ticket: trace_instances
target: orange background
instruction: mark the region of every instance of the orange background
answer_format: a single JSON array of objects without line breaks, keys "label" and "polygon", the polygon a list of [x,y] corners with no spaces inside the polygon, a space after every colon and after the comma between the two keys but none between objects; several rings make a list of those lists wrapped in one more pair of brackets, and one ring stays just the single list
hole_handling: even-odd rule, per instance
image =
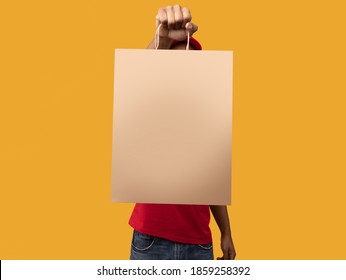
[{"label": "orange background", "polygon": [[[173,3],[166,1],[124,1],[94,0],[26,1],[2,2],[0,12],[1,39],[0,50],[0,129],[0,208],[1,218],[0,241],[0,259],[128,259],[132,229],[126,225],[134,204],[111,203],[110,196],[114,48],[145,48],[153,37],[155,30],[155,16],[158,8]],[[194,22],[200,27],[196,36],[207,50],[234,50],[234,85],[232,205],[229,209],[234,240],[239,259],[346,259],[346,229],[343,221],[346,213],[345,144],[346,99],[345,68],[346,62],[344,33],[346,24],[344,1],[269,1],[204,1],[191,0],[179,2],[191,10]],[[218,244],[219,236],[216,224],[212,221],[216,256],[221,254]]]}]

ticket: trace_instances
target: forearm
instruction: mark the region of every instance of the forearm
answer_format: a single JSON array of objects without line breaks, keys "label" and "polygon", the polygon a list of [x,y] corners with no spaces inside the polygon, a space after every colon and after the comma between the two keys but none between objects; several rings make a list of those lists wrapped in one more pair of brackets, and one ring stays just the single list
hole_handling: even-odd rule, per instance
[{"label": "forearm", "polygon": [[220,230],[222,236],[223,235],[231,235],[230,223],[229,221],[227,208],[226,206],[212,205],[211,204],[210,208],[216,222]]},{"label": "forearm", "polygon": [[[173,41],[172,39],[165,37],[160,37],[158,41],[159,41],[159,44],[158,49],[170,49]],[[148,49],[155,49],[155,37],[154,37],[147,48]]]}]

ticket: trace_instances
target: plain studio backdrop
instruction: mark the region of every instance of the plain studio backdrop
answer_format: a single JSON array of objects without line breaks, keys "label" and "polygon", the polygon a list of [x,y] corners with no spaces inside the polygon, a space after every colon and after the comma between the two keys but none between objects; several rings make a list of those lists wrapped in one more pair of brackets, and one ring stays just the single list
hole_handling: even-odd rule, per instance
[{"label": "plain studio backdrop", "polygon": [[[170,1],[59,0],[1,1],[0,18],[1,39],[0,50],[0,202],[1,221],[0,236],[0,259],[128,259],[133,229],[128,224],[134,203],[115,203],[111,201],[112,146],[114,78],[114,49],[145,49],[155,34],[155,18],[158,8],[176,4]],[[182,0],[177,3],[191,10],[193,22],[200,28],[193,36],[200,41],[204,50],[230,50],[234,52],[233,77],[232,150],[232,204],[228,208],[238,259],[346,259],[346,228],[343,222],[346,211],[346,178],[345,174],[346,144],[346,94],[345,69],[346,61],[345,18],[346,2],[341,0],[291,1],[263,0],[259,1],[221,0],[210,1]],[[210,226],[215,242],[215,256],[221,256],[219,229],[212,218]],[[201,80],[190,80],[192,86]]]}]

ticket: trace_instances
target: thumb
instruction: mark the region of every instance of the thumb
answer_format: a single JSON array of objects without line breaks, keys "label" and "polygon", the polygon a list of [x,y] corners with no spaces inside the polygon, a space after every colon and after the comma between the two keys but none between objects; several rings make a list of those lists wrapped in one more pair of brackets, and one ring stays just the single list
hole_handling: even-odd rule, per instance
[{"label": "thumb", "polygon": [[185,27],[186,29],[190,34],[191,37],[198,29],[198,26],[190,22],[189,22],[187,23],[186,23]]}]

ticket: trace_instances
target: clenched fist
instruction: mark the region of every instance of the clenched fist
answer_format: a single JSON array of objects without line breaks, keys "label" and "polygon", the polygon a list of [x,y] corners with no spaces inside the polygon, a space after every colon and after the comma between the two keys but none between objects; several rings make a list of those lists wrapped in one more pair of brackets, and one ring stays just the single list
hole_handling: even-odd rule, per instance
[{"label": "clenched fist", "polygon": [[[188,8],[182,7],[179,4],[174,6],[168,6],[164,8],[159,8],[156,18],[156,30],[160,25],[159,34],[159,44],[158,49],[169,49],[173,40],[180,41],[185,40],[189,34],[190,36],[198,30],[198,26],[191,22],[192,17],[190,12]],[[148,48],[155,48],[155,38],[149,45]]]},{"label": "clenched fist", "polygon": [[165,37],[176,40],[184,40],[187,36],[188,31],[191,35],[198,30],[198,26],[190,22],[192,18],[191,14],[188,8],[182,7],[179,5],[174,6],[168,6],[165,8],[160,8],[156,17],[156,27],[157,29],[161,23],[161,26],[159,36],[161,37]]}]

